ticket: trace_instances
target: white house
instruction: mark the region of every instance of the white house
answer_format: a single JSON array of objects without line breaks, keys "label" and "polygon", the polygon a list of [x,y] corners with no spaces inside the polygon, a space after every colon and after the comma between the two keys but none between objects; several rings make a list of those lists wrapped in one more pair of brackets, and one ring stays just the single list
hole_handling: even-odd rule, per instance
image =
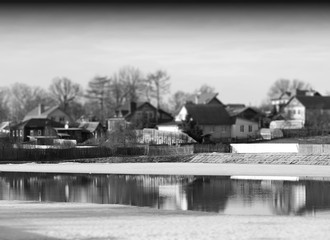
[{"label": "white house", "polygon": [[253,137],[257,135],[259,129],[259,125],[258,122],[237,117],[235,119],[234,117],[234,122],[232,126],[231,127],[231,137],[234,138],[242,138]]}]

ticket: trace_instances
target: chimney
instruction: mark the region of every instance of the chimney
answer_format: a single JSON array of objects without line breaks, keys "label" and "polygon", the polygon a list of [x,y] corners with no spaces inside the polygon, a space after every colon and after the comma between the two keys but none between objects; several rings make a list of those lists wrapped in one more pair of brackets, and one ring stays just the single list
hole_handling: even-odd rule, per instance
[{"label": "chimney", "polygon": [[196,92],[195,99],[195,104],[198,104],[199,103],[200,93],[199,91],[197,94]]},{"label": "chimney", "polygon": [[41,115],[44,111],[44,105],[43,104],[39,104],[38,107],[38,115]]}]

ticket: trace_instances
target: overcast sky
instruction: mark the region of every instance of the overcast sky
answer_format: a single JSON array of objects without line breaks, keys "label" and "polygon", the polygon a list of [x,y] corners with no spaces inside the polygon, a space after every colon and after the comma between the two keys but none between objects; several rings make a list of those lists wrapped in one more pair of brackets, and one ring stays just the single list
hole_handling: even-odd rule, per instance
[{"label": "overcast sky", "polygon": [[186,5],[182,6],[146,5],[116,5],[60,6],[22,5],[8,6],[2,5],[0,9],[0,86],[9,86],[16,82],[21,82],[48,88],[53,78],[59,76],[66,76],[86,88],[89,81],[96,75],[105,75],[110,76],[121,67],[129,65],[139,68],[142,72],[147,73],[160,69],[166,70],[171,77],[171,93],[181,90],[192,92],[203,84],[207,84],[216,88],[220,100],[225,103],[240,103],[258,105],[266,98],[268,90],[272,83],[279,78],[298,79],[308,82],[322,94],[330,90],[330,8],[309,5],[301,7],[297,5],[265,6],[253,5],[248,7],[241,5]]}]

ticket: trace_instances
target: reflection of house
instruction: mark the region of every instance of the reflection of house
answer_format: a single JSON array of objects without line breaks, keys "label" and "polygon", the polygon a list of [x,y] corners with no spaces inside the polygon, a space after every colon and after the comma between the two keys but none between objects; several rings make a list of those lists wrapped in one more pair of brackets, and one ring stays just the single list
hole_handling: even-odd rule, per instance
[{"label": "reflection of house", "polygon": [[330,117],[330,96],[294,96],[288,103],[284,108],[284,112],[289,120],[300,120],[306,126],[316,126],[329,127]]},{"label": "reflection of house", "polygon": [[71,117],[57,106],[53,107],[47,106],[42,105],[44,104],[39,104],[38,107],[35,108],[25,115],[23,122],[29,119],[33,118],[44,119],[48,119],[64,124],[67,122],[72,122],[72,121]]},{"label": "reflection of house", "polygon": [[10,132],[10,136],[14,141],[25,142],[29,140],[31,138],[42,138],[47,137],[52,138],[57,136],[56,131],[55,133],[54,128],[59,127],[63,127],[63,124],[54,121],[46,118],[39,119],[33,118],[28,120],[27,120],[20,123],[16,125],[11,127]]},{"label": "reflection of house", "polygon": [[175,119],[178,122],[186,120],[187,116],[192,120],[195,121],[202,130],[204,135],[210,134],[212,140],[223,138],[227,138],[231,137],[231,130],[232,120],[223,105],[217,104],[194,104],[188,103],[183,106],[178,114]]}]

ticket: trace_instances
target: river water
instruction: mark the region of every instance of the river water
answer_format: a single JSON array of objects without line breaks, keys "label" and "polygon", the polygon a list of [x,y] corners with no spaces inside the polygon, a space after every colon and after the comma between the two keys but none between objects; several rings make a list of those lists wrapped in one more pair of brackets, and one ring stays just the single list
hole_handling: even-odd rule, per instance
[{"label": "river water", "polygon": [[311,215],[330,210],[330,182],[322,181],[288,181],[242,180],[233,180],[228,177],[190,176],[165,176],[143,175],[103,175],[25,173],[0,173],[0,200],[16,200],[50,202],[77,202],[105,204],[118,204],[138,206],[146,206],[159,209],[205,211],[228,215]]}]

